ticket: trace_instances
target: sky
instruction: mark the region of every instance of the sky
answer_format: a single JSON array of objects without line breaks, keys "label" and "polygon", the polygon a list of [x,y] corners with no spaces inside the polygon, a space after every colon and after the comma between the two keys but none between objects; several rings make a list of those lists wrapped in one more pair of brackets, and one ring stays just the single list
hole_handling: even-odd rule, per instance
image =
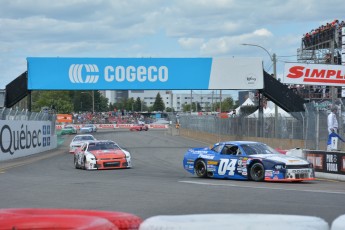
[{"label": "sky", "polygon": [[[8,84],[26,70],[26,57],[107,57],[111,58],[138,57],[175,57],[259,57],[263,59],[264,68],[269,74],[273,72],[271,57],[274,52],[277,56],[277,68],[278,78],[283,75],[284,62],[297,62],[297,50],[301,45],[301,40],[304,34],[335,19],[344,20],[345,2],[338,0],[323,1],[313,0],[207,0],[62,0],[57,1],[43,0],[0,0],[0,89],[4,89]],[[264,47],[242,46],[243,43],[255,44]]]}]

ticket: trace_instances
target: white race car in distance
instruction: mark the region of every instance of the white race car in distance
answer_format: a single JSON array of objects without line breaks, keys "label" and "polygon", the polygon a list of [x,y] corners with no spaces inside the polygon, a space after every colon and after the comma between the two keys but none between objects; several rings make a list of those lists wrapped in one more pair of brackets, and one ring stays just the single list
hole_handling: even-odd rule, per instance
[{"label": "white race car in distance", "polygon": [[77,148],[81,147],[82,144],[86,141],[93,141],[97,139],[92,135],[90,134],[79,134],[81,135],[76,135],[72,140],[70,144],[69,151],[70,153],[74,153]]}]

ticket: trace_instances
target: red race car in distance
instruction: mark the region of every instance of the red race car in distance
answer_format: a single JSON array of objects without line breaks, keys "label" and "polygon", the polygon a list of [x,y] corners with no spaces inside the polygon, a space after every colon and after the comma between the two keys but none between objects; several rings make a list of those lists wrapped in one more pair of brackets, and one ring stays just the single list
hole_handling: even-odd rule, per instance
[{"label": "red race car in distance", "polygon": [[136,124],[130,127],[130,131],[148,131],[148,126],[144,124]]}]

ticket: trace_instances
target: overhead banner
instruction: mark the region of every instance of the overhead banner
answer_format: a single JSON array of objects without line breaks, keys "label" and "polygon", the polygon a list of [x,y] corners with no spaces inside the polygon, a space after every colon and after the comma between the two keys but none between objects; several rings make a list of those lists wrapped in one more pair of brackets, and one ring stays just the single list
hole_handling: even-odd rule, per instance
[{"label": "overhead banner", "polygon": [[258,58],[62,58],[40,57],[27,57],[28,71],[28,90],[91,90],[95,89],[100,90],[157,90],[164,89],[177,90],[208,89],[263,89],[263,74],[262,59]]},{"label": "overhead banner", "polygon": [[344,86],[345,82],[345,66],[341,65],[312,64],[298,63],[285,63],[283,79],[282,83],[289,84],[317,85],[336,86]]}]

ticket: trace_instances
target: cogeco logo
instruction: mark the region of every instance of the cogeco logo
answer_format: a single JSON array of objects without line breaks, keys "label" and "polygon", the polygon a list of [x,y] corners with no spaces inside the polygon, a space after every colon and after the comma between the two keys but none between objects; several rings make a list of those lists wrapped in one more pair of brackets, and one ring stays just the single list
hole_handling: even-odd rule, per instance
[{"label": "cogeco logo", "polygon": [[166,82],[168,79],[168,68],[165,66],[155,67],[157,66],[150,66],[146,68],[145,66],[137,66],[139,67],[129,66],[126,67],[122,66],[116,66],[115,68],[111,66],[106,66],[104,70],[104,77],[107,82],[118,81],[116,82],[121,82],[125,81],[132,82],[136,81],[143,82],[147,81],[152,82],[160,81],[161,82]]},{"label": "cogeco logo", "polygon": [[[74,83],[95,83],[98,81],[99,77],[99,75],[94,73],[99,73],[99,70],[97,65],[93,64],[72,64],[69,69],[69,77],[71,82]],[[88,75],[87,73],[85,80],[83,80],[82,76],[82,72],[84,66]]]},{"label": "cogeco logo", "polygon": [[[107,82],[136,82],[134,81],[143,82],[164,82],[168,81],[169,77],[169,69],[165,66],[137,66],[139,67],[131,66],[104,66],[104,80]],[[99,80],[99,75],[91,74],[92,73],[99,73],[98,65],[92,64],[72,64],[69,69],[69,78],[72,83],[95,83]],[[85,67],[87,75],[83,81],[83,68]]]}]

